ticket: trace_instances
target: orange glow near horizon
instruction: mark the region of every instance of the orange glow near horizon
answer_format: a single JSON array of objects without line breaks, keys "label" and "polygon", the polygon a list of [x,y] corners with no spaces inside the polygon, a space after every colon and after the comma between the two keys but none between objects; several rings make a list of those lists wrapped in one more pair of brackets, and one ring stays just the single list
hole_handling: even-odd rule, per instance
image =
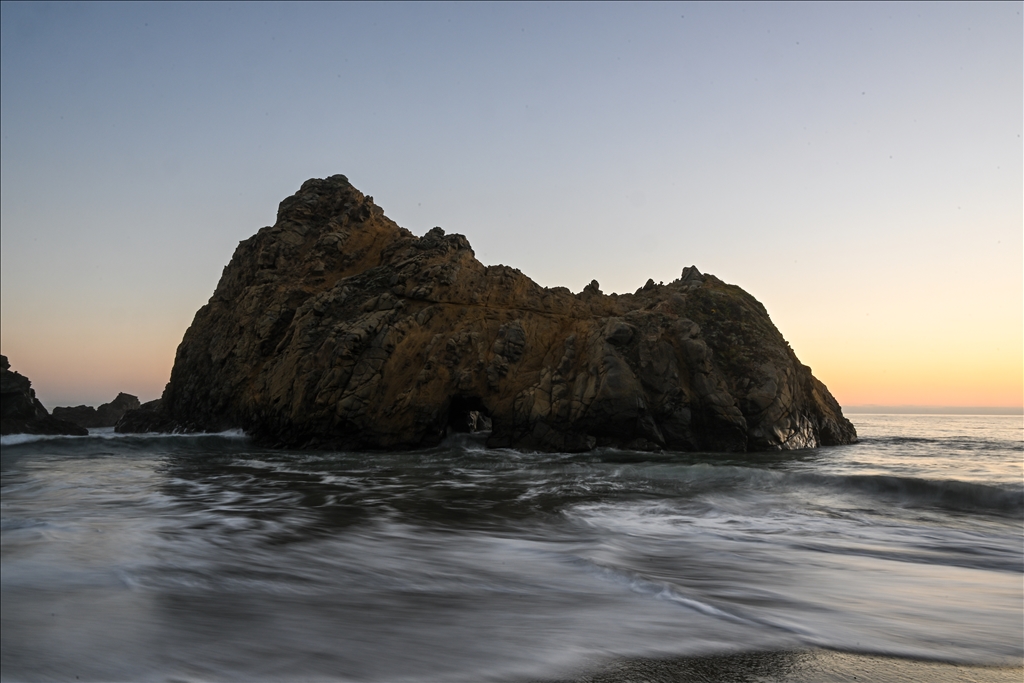
[{"label": "orange glow near horizon", "polygon": [[[1019,314],[1001,298],[956,302],[951,297],[919,299],[911,316],[899,305],[888,306],[883,296],[873,295],[873,324],[856,323],[846,311],[854,310],[857,302],[840,300],[835,306],[801,297],[798,291],[770,295],[773,318],[799,358],[843,405],[1021,408],[1024,403],[1024,337]],[[199,292],[191,298],[169,298],[146,305],[125,303],[121,312],[99,315],[96,311],[63,306],[64,300],[55,294],[45,307],[53,314],[40,318],[34,308],[16,300],[4,303],[4,324],[0,330],[0,351],[9,357],[13,369],[31,380],[38,396],[47,409],[67,405],[98,405],[112,400],[119,391],[135,395],[145,402],[159,397],[169,379],[176,348],[205,296]],[[959,312],[955,317],[946,313],[951,306]]]},{"label": "orange glow near horizon", "polygon": [[825,354],[812,367],[815,376],[825,384],[841,405],[890,405],[1000,407],[1021,407],[1024,403],[1024,364],[1018,355],[1015,361],[1010,354],[955,361],[951,358],[941,358],[893,349],[887,357],[853,353],[844,356]]},{"label": "orange glow near horizon", "polygon": [[38,398],[49,411],[58,406],[86,404],[96,406],[111,400],[120,392],[135,395],[143,402],[159,398],[168,380],[180,334],[175,337],[163,337],[151,329],[144,338],[136,334],[130,337],[102,334],[94,330],[80,330],[73,344],[68,344],[62,337],[44,334],[30,338],[4,333],[2,353],[8,357],[12,369],[29,378]]},{"label": "orange glow near horizon", "polygon": [[[892,356],[880,358],[861,353],[815,353],[813,348],[806,354],[798,353],[842,405],[1020,407],[1024,402],[1024,365],[1019,358],[1015,367],[1009,358],[982,359],[959,365],[924,356],[890,351]],[[43,342],[4,335],[4,354],[8,355],[13,369],[28,377],[44,405],[49,409],[59,405],[98,404],[109,401],[120,391],[136,395],[143,401],[159,398],[169,378],[175,351],[181,332],[175,335],[109,339],[82,333],[76,344],[70,347],[51,336]]]}]

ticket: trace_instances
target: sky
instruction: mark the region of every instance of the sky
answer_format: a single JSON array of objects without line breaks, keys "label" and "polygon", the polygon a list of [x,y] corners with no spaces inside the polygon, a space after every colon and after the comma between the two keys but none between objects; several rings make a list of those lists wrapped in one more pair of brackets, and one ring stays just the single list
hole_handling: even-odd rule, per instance
[{"label": "sky", "polygon": [[605,292],[632,292],[648,280],[671,282],[690,264],[747,290],[762,302],[794,350],[844,405],[1019,406],[1024,402],[1024,35],[1021,3],[431,4],[3,3],[0,14],[0,348],[47,406],[106,403],[122,390],[148,401],[161,395],[178,345],[195,312],[208,300],[237,243],[275,220],[277,205],[309,178],[343,173],[399,224],[420,235],[435,226],[466,235],[482,263],[514,265],[540,284],[580,290],[595,278]]}]

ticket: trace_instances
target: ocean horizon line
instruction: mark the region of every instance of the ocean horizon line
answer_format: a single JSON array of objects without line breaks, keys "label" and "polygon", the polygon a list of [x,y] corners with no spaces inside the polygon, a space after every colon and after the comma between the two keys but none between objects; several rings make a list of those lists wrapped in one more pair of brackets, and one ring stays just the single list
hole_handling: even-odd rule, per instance
[{"label": "ocean horizon line", "polygon": [[1024,415],[1024,406],[940,406],[861,404],[859,405],[846,405],[842,407],[844,413],[855,414],[897,414],[948,415]]}]

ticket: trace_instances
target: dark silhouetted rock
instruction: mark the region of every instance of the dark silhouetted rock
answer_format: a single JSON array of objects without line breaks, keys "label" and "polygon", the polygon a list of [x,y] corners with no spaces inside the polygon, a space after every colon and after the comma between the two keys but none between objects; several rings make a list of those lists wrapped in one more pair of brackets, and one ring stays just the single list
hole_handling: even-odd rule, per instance
[{"label": "dark silhouetted rock", "polygon": [[465,237],[435,228],[419,239],[396,224],[342,176],[307,181],[298,192],[281,203],[276,224],[240,243],[208,304],[198,311],[179,348],[159,413],[178,429],[212,431],[241,427],[260,442],[293,447],[400,448],[434,445],[450,430],[465,430],[490,418],[489,445],[573,452],[603,445],[629,448],[728,451],[792,449],[853,442],[856,432],[824,385],[797,358],[760,303],[741,289],[689,267],[677,281],[663,285],[650,281],[634,294],[604,295],[595,280],[576,296],[564,288],[542,288],[513,267],[481,265]]},{"label": "dark silhouetted rock", "polygon": [[103,404],[97,408],[84,405],[73,407],[55,407],[52,412],[54,417],[88,428],[96,428],[113,427],[128,410],[138,409],[141,405],[137,397],[121,392],[112,402]]},{"label": "dark silhouetted rock", "polygon": [[10,370],[10,364],[6,356],[0,355],[0,434],[78,435],[83,436],[88,434],[87,430],[75,424],[58,419],[50,415],[36,397],[29,379],[18,373]]},{"label": "dark silhouetted rock", "polygon": [[176,422],[161,410],[162,400],[158,399],[148,402],[135,409],[127,410],[115,425],[115,431],[122,433],[172,433],[179,430]]}]

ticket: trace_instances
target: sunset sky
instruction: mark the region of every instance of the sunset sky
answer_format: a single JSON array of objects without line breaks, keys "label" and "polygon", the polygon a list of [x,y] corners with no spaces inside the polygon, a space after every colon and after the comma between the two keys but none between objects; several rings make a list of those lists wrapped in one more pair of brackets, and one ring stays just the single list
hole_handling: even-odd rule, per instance
[{"label": "sunset sky", "polygon": [[157,399],[169,375],[175,349],[197,309],[208,300],[237,243],[275,220],[277,204],[309,178],[343,173],[399,224],[420,235],[435,225],[467,235],[482,263],[513,265],[541,284],[579,290],[596,278],[605,292],[633,291],[649,279],[670,282],[689,264],[742,287],[763,303],[798,355],[844,404],[1020,406],[1024,392],[1024,103],[1024,32],[1020,3],[682,4],[28,4],[2,3],[0,66],[0,350],[32,383],[45,406],[106,403],[119,391]]}]

